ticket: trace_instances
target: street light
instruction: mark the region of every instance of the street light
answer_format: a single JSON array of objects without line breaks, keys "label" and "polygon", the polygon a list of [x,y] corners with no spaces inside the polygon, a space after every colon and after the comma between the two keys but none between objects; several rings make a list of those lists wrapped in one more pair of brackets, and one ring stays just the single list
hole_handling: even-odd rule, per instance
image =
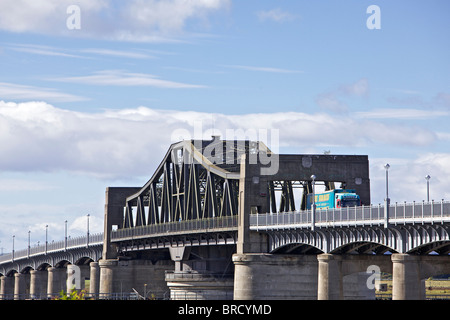
[{"label": "street light", "polygon": [[430,200],[429,193],[429,180],[432,178],[430,177],[432,176],[429,175],[425,176],[425,178],[427,182],[427,202],[431,201]]},{"label": "street light", "polygon": [[30,236],[31,232],[29,229],[28,234],[28,246],[27,255],[29,259],[30,251]]},{"label": "street light", "polygon": [[384,167],[386,171],[386,199],[389,199],[388,190],[388,171],[390,167],[391,166],[387,163]]},{"label": "street light", "polygon": [[89,220],[90,214],[87,214],[87,239],[86,246],[89,246]]},{"label": "street light", "polygon": [[48,225],[46,225],[46,235],[45,250],[45,254],[47,254],[48,248]]},{"label": "street light", "polygon": [[15,235],[13,235],[12,238],[12,261],[14,261],[15,247]]},{"label": "street light", "polygon": [[311,175],[312,183],[312,206],[311,223],[311,230],[314,231],[315,227],[315,215],[316,211],[315,194],[315,181],[316,177],[315,175]]},{"label": "street light", "polygon": [[387,228],[389,227],[389,210],[390,202],[388,190],[388,171],[390,167],[391,166],[387,163],[384,167],[386,171],[386,195],[384,213],[384,227]]},{"label": "street light", "polygon": [[64,241],[65,245],[65,252],[67,249],[67,220],[65,220],[65,242]]}]

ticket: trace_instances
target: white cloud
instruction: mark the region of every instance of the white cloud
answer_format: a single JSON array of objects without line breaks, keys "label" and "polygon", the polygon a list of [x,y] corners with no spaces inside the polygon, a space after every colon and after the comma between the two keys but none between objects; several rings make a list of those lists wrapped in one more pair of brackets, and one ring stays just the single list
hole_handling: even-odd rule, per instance
[{"label": "white cloud", "polygon": [[450,153],[438,153],[426,152],[411,159],[403,158],[380,159],[376,158],[370,159],[370,164],[372,199],[380,203],[385,198],[385,174],[384,163],[390,163],[389,176],[389,196],[393,203],[397,202],[399,203],[426,200],[426,183],[425,176],[430,174],[430,200],[442,201],[441,199],[450,200],[450,185],[447,177],[450,175],[450,169],[448,165],[450,162]]},{"label": "white cloud", "polygon": [[13,51],[29,53],[41,55],[58,57],[75,58],[87,58],[82,56],[66,53],[63,49],[50,46],[37,45],[31,44],[13,44],[8,47]]},{"label": "white cloud", "polygon": [[21,179],[0,179],[0,191],[13,192],[18,191],[22,192],[25,191],[35,191],[50,190],[56,188],[56,186],[40,181],[27,180]]},{"label": "white cloud", "polygon": [[[75,218],[75,219],[68,227],[69,231],[76,233],[86,234],[87,232],[87,227],[88,219],[87,215],[86,215]],[[103,232],[103,227],[104,227],[102,219],[95,216],[90,215],[89,218],[89,230],[90,234],[98,233]]]},{"label": "white cloud", "polygon": [[68,102],[83,101],[88,100],[87,98],[66,93],[50,88],[37,87],[33,86],[22,85],[10,83],[0,82],[0,99],[23,100],[45,100],[53,102]]},{"label": "white cloud", "polygon": [[339,87],[317,95],[315,101],[318,106],[323,110],[330,111],[335,113],[339,113],[348,112],[349,108],[347,104],[341,100],[345,97],[349,98],[360,97],[366,97],[369,95],[370,89],[368,81],[366,78],[362,78],[353,83],[349,84],[344,84]]},{"label": "white cloud", "polygon": [[67,77],[52,79],[57,81],[77,83],[97,85],[118,86],[147,86],[161,88],[173,88],[177,89],[192,88],[205,88],[205,86],[201,85],[183,83],[160,79],[155,75],[139,73],[130,73],[114,70],[105,70],[86,76]]},{"label": "white cloud", "polygon": [[260,11],[256,13],[258,17],[261,21],[272,21],[280,23],[283,22],[287,22],[295,20],[297,16],[290,13],[279,8],[275,8],[275,9],[264,11]]},{"label": "white cloud", "polygon": [[340,87],[340,91],[348,95],[353,96],[368,96],[369,92],[369,85],[368,80],[367,78],[363,78],[358,80],[354,83],[347,85],[343,85]]},{"label": "white cloud", "polygon": [[[17,32],[47,33],[51,34],[67,32],[66,20],[69,16],[66,11],[69,6],[74,4],[74,0],[2,0],[0,3],[0,29],[8,31]],[[98,13],[108,8],[108,1],[104,0],[77,0],[76,3],[81,9],[86,18],[92,13]]]},{"label": "white cloud", "polygon": [[335,93],[330,92],[317,95],[315,101],[316,103],[321,109],[331,111],[337,113],[347,112],[348,110],[348,106],[337,98]]},{"label": "white cloud", "polygon": [[[44,102],[10,103],[0,101],[0,155],[0,170],[11,171],[49,171],[62,170],[84,173],[100,177],[110,178],[141,175],[145,172],[151,173],[152,164],[157,165],[170,144],[172,138],[189,139],[196,131],[198,123],[204,124],[199,133],[206,139],[211,138],[211,113],[187,111],[156,110],[144,107],[120,110],[109,110],[99,113],[85,113],[59,109]],[[434,132],[424,128],[401,125],[391,126],[378,122],[344,117],[338,121],[332,116],[325,114],[308,114],[297,112],[280,113],[233,115],[215,114],[215,133],[221,133],[224,138],[228,130],[275,129],[279,130],[281,147],[299,148],[336,146],[350,148],[382,145],[394,147],[398,146],[421,147],[433,144],[438,138]],[[345,132],[345,139],[338,133]]]},{"label": "white cloud", "polygon": [[287,69],[276,68],[272,67],[257,67],[253,66],[237,65],[227,65],[226,67],[244,70],[251,71],[265,72],[276,73],[303,73],[303,71]]},{"label": "white cloud", "polygon": [[[229,8],[231,0],[198,0],[194,1],[176,0],[132,0],[124,2],[111,0],[46,0],[1,0],[0,5],[0,30],[23,33],[39,33],[55,35],[67,35],[115,40],[138,41],[178,41],[174,38],[184,34],[190,21],[201,21],[203,26],[207,25],[208,15]],[[71,30],[67,29],[66,20],[71,16],[67,12],[67,8],[75,3],[80,9],[80,29]]]},{"label": "white cloud", "polygon": [[361,112],[356,112],[355,114],[357,117],[369,119],[407,119],[411,120],[415,119],[422,120],[450,115],[450,111],[426,110],[406,108],[385,108],[383,109],[376,109],[371,111]]},{"label": "white cloud", "polygon": [[84,49],[80,51],[86,53],[91,53],[99,55],[109,56],[122,58],[141,59],[150,59],[155,57],[145,53],[139,52],[128,51],[118,50],[104,49],[93,48],[89,49]]}]

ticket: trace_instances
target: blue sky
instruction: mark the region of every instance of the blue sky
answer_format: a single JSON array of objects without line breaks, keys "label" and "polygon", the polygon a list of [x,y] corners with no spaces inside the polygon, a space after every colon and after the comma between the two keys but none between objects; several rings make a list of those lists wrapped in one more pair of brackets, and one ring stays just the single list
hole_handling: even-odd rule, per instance
[{"label": "blue sky", "polygon": [[[102,232],[104,193],[106,186],[141,186],[146,182],[179,132],[191,132],[201,124],[201,134],[208,139],[213,129],[223,135],[227,130],[252,129],[279,133],[279,144],[273,147],[283,153],[308,153],[369,154],[373,203],[382,202],[384,195],[384,163],[390,162],[390,192],[392,201],[419,201],[425,198],[425,175],[431,174],[431,194],[434,199],[450,199],[450,153],[448,148],[450,139],[450,36],[449,3],[445,1],[395,1],[203,0],[184,1],[44,0],[0,0],[0,212],[0,247],[10,252],[12,235],[16,235],[16,246],[25,248],[29,229],[33,243],[45,241],[45,225],[49,225],[49,238],[57,241],[64,237],[64,221],[68,219],[70,235],[85,234],[86,215],[90,214],[91,232]],[[369,29],[365,23],[372,15],[366,12],[370,4],[380,7],[380,29]],[[73,4],[79,11],[67,10]]]}]

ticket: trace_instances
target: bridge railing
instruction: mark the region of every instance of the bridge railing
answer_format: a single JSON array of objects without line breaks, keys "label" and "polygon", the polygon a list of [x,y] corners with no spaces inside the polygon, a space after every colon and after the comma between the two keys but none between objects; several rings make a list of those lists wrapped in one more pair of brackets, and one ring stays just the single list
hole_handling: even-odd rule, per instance
[{"label": "bridge railing", "polygon": [[[397,203],[389,205],[389,222],[393,224],[412,223],[428,223],[450,221],[450,202],[442,200],[438,202],[433,201],[429,202]],[[384,209],[384,205],[377,205],[339,208],[333,209],[317,209],[316,212],[314,222],[316,226],[333,226],[371,224],[383,224],[385,216]],[[312,210],[278,213],[256,214],[250,215],[250,227],[257,230],[270,226],[279,228],[284,227],[296,226],[301,227],[308,227],[312,225]]]},{"label": "bridge railing", "polygon": [[25,249],[17,250],[0,256],[0,263],[11,261],[18,259],[22,259],[27,258],[30,256],[45,254],[56,251],[60,251],[68,249],[87,246],[92,245],[97,245],[103,243],[103,233],[98,233],[94,234],[90,234],[89,237],[86,235],[67,239],[67,243],[63,240],[41,244],[37,246],[32,247]]},{"label": "bridge railing", "polygon": [[111,241],[118,241],[126,239],[140,238],[152,236],[157,236],[171,234],[184,233],[213,230],[225,230],[236,229],[238,224],[238,216],[234,215],[235,216],[227,216],[210,218],[179,221],[135,227],[118,229],[111,232]]}]

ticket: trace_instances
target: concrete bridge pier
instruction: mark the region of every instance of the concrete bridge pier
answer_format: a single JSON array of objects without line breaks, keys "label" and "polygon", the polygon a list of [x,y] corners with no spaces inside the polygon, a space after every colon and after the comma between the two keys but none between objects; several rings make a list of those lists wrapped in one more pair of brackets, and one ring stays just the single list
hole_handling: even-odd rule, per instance
[{"label": "concrete bridge pier", "polygon": [[161,299],[168,290],[165,280],[165,270],[173,270],[173,262],[166,260],[159,260],[155,261],[149,260],[115,259],[109,259],[105,260],[100,260],[98,264],[100,270],[99,297],[108,298],[115,295],[126,294],[136,291],[143,297],[146,293],[148,297],[152,294]]},{"label": "concrete bridge pier", "polygon": [[368,300],[375,299],[375,277],[369,278],[374,275],[373,271],[385,272],[392,273],[391,255],[357,255],[317,254],[318,266],[318,287],[317,296],[318,300],[339,300],[346,299],[357,300],[361,299]]},{"label": "concrete bridge pier", "polygon": [[393,272],[393,279],[392,300],[425,300],[425,285],[424,281],[421,281],[420,268],[420,262],[422,258],[421,256],[415,256],[407,254],[392,254]]},{"label": "concrete bridge pier", "polygon": [[90,277],[89,294],[94,297],[98,297],[99,292],[100,280],[100,270],[99,263],[97,262],[91,262],[89,266],[90,266]]},{"label": "concrete bridge pier", "polygon": [[298,299],[299,300],[317,300],[317,259],[315,255],[288,255],[248,253],[246,254],[237,254],[233,255],[233,261],[235,266],[234,295],[234,300],[265,300],[269,299],[280,300]]},{"label": "concrete bridge pier", "polygon": [[317,256],[318,264],[318,294],[317,296],[318,300],[341,300],[344,298],[343,291],[342,258],[342,257],[338,255],[328,254],[321,254]]},{"label": "concrete bridge pier", "polygon": [[29,279],[29,274],[25,274],[18,272],[14,274],[14,300],[18,300],[25,299],[27,291],[27,283]]},{"label": "concrete bridge pier", "polygon": [[7,300],[12,298],[14,291],[14,277],[12,276],[3,276],[1,277],[0,278],[0,299],[3,300]]},{"label": "concrete bridge pier", "polygon": [[60,292],[62,291],[66,292],[66,283],[67,275],[66,268],[49,267],[47,270],[48,272],[47,293],[47,297],[50,298],[54,296],[59,296]]},{"label": "concrete bridge pier", "polygon": [[41,299],[45,297],[46,297],[47,291],[48,275],[48,271],[44,270],[31,270],[30,273],[30,298],[33,299]]}]

